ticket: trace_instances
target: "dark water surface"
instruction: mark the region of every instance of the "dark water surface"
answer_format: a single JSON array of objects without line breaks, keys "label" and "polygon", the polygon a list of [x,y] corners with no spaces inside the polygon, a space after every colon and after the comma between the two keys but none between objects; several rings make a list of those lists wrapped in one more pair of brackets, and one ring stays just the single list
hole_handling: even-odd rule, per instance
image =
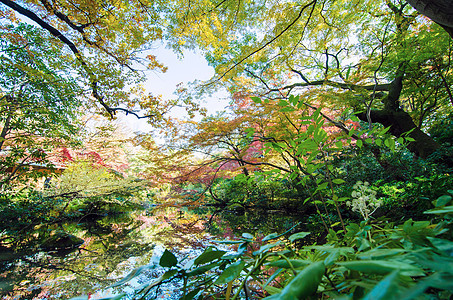
[{"label": "dark water surface", "polygon": [[[117,216],[109,216],[96,220],[73,223],[61,224],[59,229],[82,239],[85,243],[76,249],[61,251],[31,251],[25,254],[9,252],[5,249],[0,249],[0,294],[4,300],[17,299],[68,299],[76,296],[85,295],[92,299],[98,299],[118,293],[120,289],[106,288],[122,278],[135,268],[149,264],[158,264],[158,260],[164,249],[168,249],[179,257],[186,256],[194,257],[199,254],[215,239],[234,239],[246,231],[260,237],[273,232],[284,232],[296,224],[297,217],[289,218],[286,212],[247,212],[197,213],[168,208],[149,212],[137,211]],[[151,269],[130,283],[136,287],[150,279],[158,277],[161,270],[157,267]],[[177,287],[169,287],[160,291],[162,299],[171,299],[177,297]],[[126,292],[133,290],[126,287]]]}]

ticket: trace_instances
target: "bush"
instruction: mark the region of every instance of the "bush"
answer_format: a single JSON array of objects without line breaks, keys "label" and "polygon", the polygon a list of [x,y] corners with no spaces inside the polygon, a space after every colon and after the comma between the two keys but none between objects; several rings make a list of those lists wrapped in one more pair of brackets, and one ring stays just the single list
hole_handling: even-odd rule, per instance
[{"label": "bush", "polygon": [[[237,299],[243,295],[253,298],[278,299],[305,299],[309,297],[317,298],[348,299],[413,299],[421,296],[425,298],[448,299],[453,295],[452,240],[453,211],[452,190],[448,195],[440,197],[434,202],[435,207],[424,214],[433,215],[441,222],[435,224],[425,220],[419,221],[408,220],[401,224],[378,220],[372,222],[368,220],[349,224],[346,232],[329,230],[326,244],[306,246],[299,249],[293,246],[296,241],[305,239],[311,233],[301,232],[288,236],[290,231],[280,234],[274,233],[259,239],[248,233],[243,233],[240,239],[233,241],[222,241],[221,243],[238,245],[236,252],[232,253],[213,247],[209,247],[190,263],[183,262],[166,249],[158,264],[166,270],[163,275],[135,292],[134,297],[150,295],[164,282],[179,279],[184,280],[183,299],[203,298],[207,297]],[[148,265],[134,271],[116,285],[123,284],[136,276],[142,271],[156,266]]]}]

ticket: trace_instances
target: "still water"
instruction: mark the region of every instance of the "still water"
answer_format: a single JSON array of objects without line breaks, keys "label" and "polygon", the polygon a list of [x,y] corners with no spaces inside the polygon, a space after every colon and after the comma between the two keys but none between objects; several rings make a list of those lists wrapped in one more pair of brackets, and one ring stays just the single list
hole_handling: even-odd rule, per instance
[{"label": "still water", "polygon": [[[10,253],[0,253],[0,294],[4,300],[35,299],[68,299],[82,295],[87,299],[99,299],[120,293],[120,288],[107,288],[139,266],[146,265],[154,266],[130,282],[131,286],[121,287],[123,291],[130,292],[135,287],[161,275],[163,270],[157,266],[161,255],[166,248],[178,257],[195,257],[217,239],[234,239],[245,232],[263,236],[272,232],[283,232],[294,225],[296,221],[286,215],[277,213],[265,214],[261,212],[236,214],[231,212],[219,214],[184,211],[172,208],[149,211],[139,211],[83,222],[61,224],[59,229],[83,239],[83,245],[74,250],[40,252],[36,251],[14,256]],[[156,298],[169,299],[179,299],[177,282],[160,290]]]}]

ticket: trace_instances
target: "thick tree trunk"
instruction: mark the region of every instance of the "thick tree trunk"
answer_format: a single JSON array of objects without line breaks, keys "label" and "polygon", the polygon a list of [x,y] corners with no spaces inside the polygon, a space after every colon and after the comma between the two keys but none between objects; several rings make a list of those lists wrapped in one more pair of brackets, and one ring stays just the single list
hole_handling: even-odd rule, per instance
[{"label": "thick tree trunk", "polygon": [[[413,138],[415,141],[408,143],[408,149],[418,157],[422,158],[426,158],[438,149],[440,148],[440,145],[429,136],[418,128],[413,121],[410,115],[406,112],[401,110],[397,111],[391,110],[371,110],[370,115],[373,122],[378,122],[386,127],[390,126],[389,133],[396,137],[400,137],[405,133],[411,130],[413,131],[408,136]],[[367,118],[366,113],[362,113],[357,116],[362,120],[367,122]]]},{"label": "thick tree trunk", "polygon": [[447,31],[453,39],[453,0],[407,0],[408,3],[418,11],[440,25]]},{"label": "thick tree trunk", "polygon": [[[378,122],[386,127],[390,127],[389,132],[396,137],[400,137],[405,133],[411,131],[408,136],[413,138],[414,142],[409,142],[408,149],[418,157],[426,158],[438,149],[440,148],[440,145],[429,136],[418,128],[409,114],[401,108],[399,99],[400,97],[403,85],[403,64],[398,67],[396,78],[390,83],[388,95],[381,100],[384,105],[384,108],[380,110],[371,110],[369,116],[372,122]],[[368,122],[367,112],[357,115],[361,120]]]}]

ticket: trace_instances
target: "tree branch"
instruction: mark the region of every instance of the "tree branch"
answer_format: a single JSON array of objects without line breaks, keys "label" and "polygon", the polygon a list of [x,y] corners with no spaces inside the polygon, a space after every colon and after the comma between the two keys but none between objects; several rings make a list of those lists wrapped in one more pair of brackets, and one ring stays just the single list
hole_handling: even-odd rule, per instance
[{"label": "tree branch", "polygon": [[269,90],[269,92],[274,92],[282,90],[291,90],[297,87],[301,87],[318,86],[326,85],[343,89],[358,90],[362,89],[370,91],[389,91],[390,88],[390,84],[366,85],[359,85],[347,83],[341,83],[326,79],[325,80],[309,81],[306,78],[303,80],[307,82],[303,83],[296,83],[282,87],[277,89],[277,88]]},{"label": "tree branch", "polygon": [[292,27],[301,17],[304,10],[312,5],[316,4],[317,0],[314,0],[302,7],[297,17],[278,34],[270,40],[256,50],[253,51],[247,55],[238,62],[236,63],[223,73],[217,80],[220,80],[228,74],[228,73],[250,57],[259,52],[265,48],[276,40]]},{"label": "tree branch", "polygon": [[[111,117],[113,117],[116,111],[123,111],[134,115],[138,117],[136,113],[123,108],[112,108],[104,102],[104,97],[100,95],[99,90],[98,82],[94,73],[88,65],[83,56],[75,44],[71,41],[57,29],[46,22],[41,18],[33,12],[25,8],[10,0],[0,0],[0,2],[9,7],[18,13],[27,17],[38,24],[41,27],[46,30],[55,37],[68,46],[80,64],[83,69],[87,74],[93,97],[104,107]],[[72,23],[73,27],[72,28],[77,30],[80,27]],[[146,118],[153,115],[148,115],[140,118]]]}]

